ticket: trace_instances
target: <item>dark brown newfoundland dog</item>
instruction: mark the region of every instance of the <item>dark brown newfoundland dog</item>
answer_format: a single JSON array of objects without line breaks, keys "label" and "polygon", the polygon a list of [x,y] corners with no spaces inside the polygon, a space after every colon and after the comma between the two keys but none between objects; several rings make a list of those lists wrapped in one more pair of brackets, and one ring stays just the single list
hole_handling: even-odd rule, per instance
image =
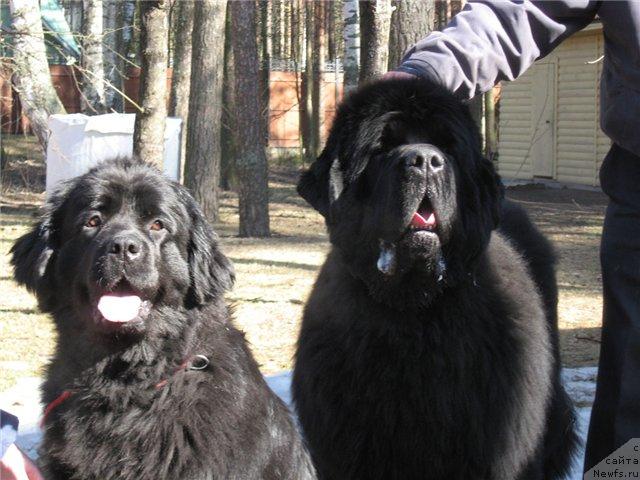
[{"label": "dark brown newfoundland dog", "polygon": [[43,220],[29,233],[18,240],[12,249],[16,280],[37,294],[41,310],[51,313],[59,334],[56,352],[48,368],[42,398],[45,405],[44,438],[40,455],[47,479],[135,480],[182,479],[307,479],[315,477],[310,460],[284,404],[267,387],[241,333],[233,325],[222,295],[234,282],[232,266],[218,248],[217,239],[194,200],[183,187],[166,179],[154,168],[130,159],[104,163],[82,176],[67,182],[47,203]]},{"label": "dark brown newfoundland dog", "polygon": [[491,163],[481,156],[479,135],[467,109],[448,92],[422,80],[374,82],[349,97],[339,109],[324,152],[299,181],[299,193],[326,218],[332,247],[306,306],[296,357],[293,391],[297,411],[320,477],[337,480],[484,479],[500,480],[557,479],[568,469],[575,444],[573,408],[560,382],[556,315],[557,295],[552,248],[520,209],[503,201],[501,183]]}]

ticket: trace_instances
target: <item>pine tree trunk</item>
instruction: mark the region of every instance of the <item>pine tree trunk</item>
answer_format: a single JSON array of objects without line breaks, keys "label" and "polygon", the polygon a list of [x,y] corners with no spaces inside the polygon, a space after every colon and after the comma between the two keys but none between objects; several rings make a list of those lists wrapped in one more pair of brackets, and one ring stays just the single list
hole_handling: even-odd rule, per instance
[{"label": "pine tree trunk", "polygon": [[305,0],[305,41],[304,45],[305,65],[305,69],[302,76],[301,89],[300,116],[300,130],[304,152],[304,159],[305,163],[310,163],[315,159],[312,147],[312,132],[311,128],[312,124],[313,106],[311,101],[313,85],[313,49],[314,27],[314,7],[313,0]]},{"label": "pine tree trunk", "polygon": [[283,45],[283,57],[287,59],[291,59],[291,43],[292,39],[290,35],[291,23],[291,1],[287,0],[283,5]]},{"label": "pine tree trunk", "polygon": [[[235,184],[235,159],[237,154],[236,143],[235,145],[237,133],[235,118],[235,79],[232,30],[233,26],[231,22],[231,9],[228,7],[226,15],[224,58],[224,73],[222,99],[223,105],[221,123],[221,148],[220,187],[224,190],[230,190],[234,188]],[[260,1],[260,5],[266,4],[266,1]]]},{"label": "pine tree trunk", "polygon": [[186,157],[184,178],[186,185],[199,203],[208,219],[214,221],[218,220],[219,210],[218,198],[220,171],[222,96],[224,64],[224,43],[227,2],[218,0],[200,0],[194,3],[194,24],[192,45],[191,80],[188,121]]},{"label": "pine tree trunk", "polygon": [[259,13],[261,18],[261,30],[260,35],[262,39],[261,50],[261,60],[259,65],[259,69],[261,85],[261,112],[263,116],[263,131],[264,141],[268,146],[269,136],[269,113],[270,91],[270,82],[271,60],[268,41],[270,20],[269,11],[269,4],[268,0],[260,0],[260,9]]},{"label": "pine tree trunk", "polygon": [[141,43],[142,53],[140,91],[139,97],[143,111],[136,115],[133,150],[135,155],[139,156],[143,161],[161,166],[163,162],[164,148],[164,137],[167,113],[167,93],[166,82],[168,31],[168,4],[167,0],[145,1],[141,3]]},{"label": "pine tree trunk", "polygon": [[303,14],[304,5],[303,0],[294,0],[294,4],[292,22],[292,29],[291,33],[293,41],[292,46],[292,59],[294,63],[295,77],[295,89],[296,97],[299,113],[298,121],[299,125],[298,157],[301,161],[305,158],[302,132],[303,102],[302,86],[303,64],[303,53],[305,50],[305,35],[304,12]]},{"label": "pine tree trunk", "polygon": [[326,50],[325,11],[325,2],[321,1],[314,2],[314,29],[313,52],[312,60],[313,66],[312,106],[311,139],[311,150],[314,157],[319,156],[321,147],[321,139],[323,119],[323,107],[322,103],[323,83],[323,76],[325,64]]},{"label": "pine tree trunk", "polygon": [[279,9],[279,0],[268,0],[268,4],[270,11],[269,15],[270,19],[269,26],[270,24],[270,36],[271,40],[270,47],[270,56],[273,58],[279,58],[280,36]]},{"label": "pine tree trunk", "polygon": [[325,19],[326,45],[325,49],[326,53],[325,55],[328,60],[335,60],[336,56],[336,36],[335,34],[336,30],[335,21],[335,8],[339,3],[334,1],[332,2],[326,2],[325,7]]},{"label": "pine tree trunk", "polygon": [[105,98],[105,106],[107,111],[112,110],[118,112],[122,112],[124,108],[124,100],[121,94],[117,90],[122,92],[124,83],[123,79],[125,68],[125,62],[127,46],[124,40],[124,32],[126,27],[125,20],[126,19],[125,10],[129,6],[121,0],[104,0],[103,6],[104,10],[103,52],[104,72],[106,81],[104,94]]},{"label": "pine tree trunk", "polygon": [[389,58],[388,69],[391,70],[397,67],[400,63],[407,48],[426,36],[434,29],[436,15],[435,0],[395,0],[393,13],[391,19],[389,49]]},{"label": "pine tree trunk", "polygon": [[485,123],[485,154],[491,161],[495,161],[498,148],[495,104],[496,98],[494,89],[491,89],[484,94],[485,109],[484,107]]},{"label": "pine tree trunk", "polygon": [[343,31],[344,45],[344,76],[343,78],[344,92],[346,94],[355,89],[358,84],[358,80],[360,64],[360,42],[359,11],[358,0],[344,0],[343,7],[343,15],[344,27]]},{"label": "pine tree trunk", "polygon": [[11,11],[14,31],[13,86],[20,98],[23,111],[29,120],[31,128],[37,137],[45,155],[50,131],[47,122],[49,115],[66,113],[52,83],[47,59],[38,0],[10,0],[9,4]]},{"label": "pine tree trunk", "polygon": [[187,123],[188,119],[192,50],[192,38],[194,19],[193,15],[194,3],[190,0],[176,0],[174,15],[175,15],[174,26],[175,37],[174,42],[173,68],[170,98],[169,115],[182,119],[181,140],[180,150],[181,154],[180,165],[184,166],[186,151]]},{"label": "pine tree trunk", "polygon": [[239,186],[239,234],[243,237],[265,237],[270,236],[268,202],[268,168],[263,141],[263,117],[254,113],[260,109],[260,87],[256,38],[256,11],[254,2],[239,2],[235,1],[230,3],[233,29],[233,48],[235,72],[243,74],[235,74],[235,96],[236,128],[238,132],[236,166]]},{"label": "pine tree trunk", "polygon": [[105,89],[104,84],[105,78],[104,71],[102,37],[103,33],[103,0],[83,0],[83,15],[81,45],[82,49],[81,61],[82,73],[82,84],[81,107],[82,112],[86,114],[100,114],[106,111]]},{"label": "pine tree trunk", "polygon": [[390,0],[360,0],[361,60],[361,65],[359,79],[360,83],[373,79],[381,75],[387,71],[389,37],[391,13],[391,5]]}]

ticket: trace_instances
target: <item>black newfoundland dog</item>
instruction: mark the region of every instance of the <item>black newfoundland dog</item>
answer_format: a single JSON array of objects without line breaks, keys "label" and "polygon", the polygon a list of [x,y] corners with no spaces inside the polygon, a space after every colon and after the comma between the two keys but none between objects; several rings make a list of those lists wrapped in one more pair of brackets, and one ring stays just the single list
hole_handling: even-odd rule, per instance
[{"label": "black newfoundland dog", "polygon": [[478,132],[466,107],[441,88],[422,80],[374,82],[353,94],[340,106],[324,152],[298,182],[299,193],[326,218],[332,247],[306,306],[296,357],[293,385],[294,401],[320,478],[340,480],[479,479],[559,479],[568,469],[576,442],[573,408],[559,380],[554,255],[548,243],[518,207],[503,201],[501,183],[491,163],[481,155]]},{"label": "black newfoundland dog", "polygon": [[41,309],[52,314],[58,333],[57,349],[48,369],[41,399],[46,406],[44,420],[45,432],[40,456],[47,479],[199,480],[212,479],[307,479],[315,476],[310,460],[284,404],[267,387],[241,333],[233,325],[222,295],[235,281],[232,266],[218,248],[216,236],[191,196],[178,184],[168,181],[154,168],[134,160],[109,161],[70,181],[49,199],[43,219],[35,229],[18,240],[12,249],[16,280],[37,294]]}]

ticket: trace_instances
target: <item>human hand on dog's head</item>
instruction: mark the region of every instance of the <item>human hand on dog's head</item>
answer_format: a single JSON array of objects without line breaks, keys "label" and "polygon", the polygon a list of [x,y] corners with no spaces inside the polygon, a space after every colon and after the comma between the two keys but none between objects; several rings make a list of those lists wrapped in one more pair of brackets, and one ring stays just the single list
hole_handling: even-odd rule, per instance
[{"label": "human hand on dog's head", "polygon": [[323,151],[301,176],[297,186],[298,193],[325,218],[332,243],[367,284],[370,291],[383,295],[393,291],[387,299],[396,304],[402,298],[402,309],[409,303],[424,306],[446,286],[465,281],[486,247],[499,219],[502,190],[500,180],[492,163],[482,155],[479,133],[467,106],[434,80],[411,75],[411,72],[390,72],[386,78],[364,84],[346,97],[338,108]]},{"label": "human hand on dog's head", "polygon": [[387,72],[381,76],[382,81],[383,80],[393,80],[410,79],[414,79],[418,76],[403,71],[393,70],[388,72]]}]

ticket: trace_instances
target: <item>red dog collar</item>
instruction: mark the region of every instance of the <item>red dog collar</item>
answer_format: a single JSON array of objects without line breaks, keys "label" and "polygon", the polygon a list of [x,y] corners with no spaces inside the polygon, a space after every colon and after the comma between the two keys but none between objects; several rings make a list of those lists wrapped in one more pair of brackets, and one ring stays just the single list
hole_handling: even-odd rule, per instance
[{"label": "red dog collar", "polygon": [[[164,387],[173,376],[182,371],[195,370],[197,371],[206,369],[210,363],[209,359],[205,356],[200,354],[196,354],[181,363],[172,376],[157,383],[154,388],[159,389]],[[70,390],[64,390],[61,394],[52,401],[45,407],[42,418],[40,422],[40,428],[43,428],[50,413],[61,404],[71,397],[75,393]]]}]

